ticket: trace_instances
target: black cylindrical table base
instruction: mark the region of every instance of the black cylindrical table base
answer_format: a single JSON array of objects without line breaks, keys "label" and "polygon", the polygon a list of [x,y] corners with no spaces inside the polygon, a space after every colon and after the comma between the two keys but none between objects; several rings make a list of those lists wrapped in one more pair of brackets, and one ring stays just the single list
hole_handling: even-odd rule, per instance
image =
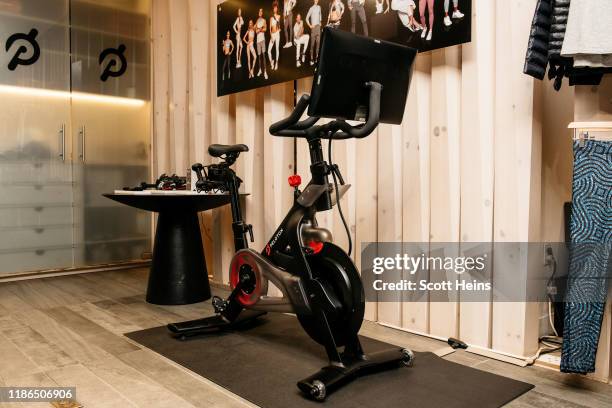
[{"label": "black cylindrical table base", "polygon": [[105,194],[104,196],[117,202],[143,210],[159,213],[153,253],[153,257],[146,298],[147,302],[162,305],[175,305],[190,304],[208,300],[211,296],[199,224],[198,213],[229,204],[231,198],[229,194],[197,194],[190,192],[181,193],[177,192],[165,194],[158,192],[154,194],[125,193],[119,194]]},{"label": "black cylindrical table base", "polygon": [[155,238],[153,258],[146,299],[148,303],[163,305],[179,305],[196,303],[210,299],[211,294],[197,212],[173,212],[165,211],[159,213]]}]

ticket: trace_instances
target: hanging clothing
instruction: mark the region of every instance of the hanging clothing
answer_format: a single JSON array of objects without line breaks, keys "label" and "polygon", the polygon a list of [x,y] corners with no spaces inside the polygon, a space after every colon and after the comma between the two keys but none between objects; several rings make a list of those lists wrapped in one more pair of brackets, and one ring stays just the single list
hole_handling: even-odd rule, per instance
[{"label": "hanging clothing", "polygon": [[548,63],[548,54],[550,38],[550,32],[552,12],[552,0],[538,0],[531,28],[528,45],[524,69],[524,73],[534,77],[537,79],[543,80],[545,76]]},{"label": "hanging clothing", "polygon": [[561,54],[561,50],[564,43],[570,6],[570,0],[552,0],[551,24],[548,55],[550,59],[558,58]]},{"label": "hanging clothing", "polygon": [[608,0],[572,0],[569,15],[565,39],[563,45],[561,55],[568,57],[583,57],[588,60],[592,56],[612,55],[612,1]]},{"label": "hanging clothing", "polygon": [[612,54],[592,55],[584,55],[580,54],[574,56],[574,67],[581,67],[606,68],[612,68]]},{"label": "hanging clothing", "polygon": [[570,0],[552,0],[551,24],[548,55],[550,65],[549,72],[549,79],[554,79],[554,89],[560,90],[565,73],[572,68],[573,62],[571,58],[565,58],[561,56],[561,52],[564,41],[566,30],[570,6]]},{"label": "hanging clothing", "polygon": [[562,56],[562,47],[565,41],[566,30],[569,19],[569,13],[573,0],[538,0],[531,29],[525,62],[524,73],[540,80],[544,79],[547,70],[549,79],[554,80],[554,86],[557,91],[561,88],[563,76],[569,78],[570,85],[599,85],[604,73],[611,72],[604,68],[594,68],[590,67],[587,69],[575,66],[572,58]]},{"label": "hanging clothing", "polygon": [[574,149],[573,203],[570,224],[571,241],[569,274],[567,284],[561,367],[561,371],[571,373],[587,373],[595,371],[595,360],[608,289],[608,280],[612,272],[612,142],[589,140],[581,147],[579,142],[575,142]]}]

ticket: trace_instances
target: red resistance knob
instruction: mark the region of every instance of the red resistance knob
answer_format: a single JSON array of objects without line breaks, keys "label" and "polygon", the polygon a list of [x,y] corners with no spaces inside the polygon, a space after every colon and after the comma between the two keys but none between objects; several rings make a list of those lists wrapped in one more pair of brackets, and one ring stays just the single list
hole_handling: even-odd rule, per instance
[{"label": "red resistance knob", "polygon": [[296,174],[297,175],[293,175],[288,178],[289,185],[294,188],[296,188],[300,186],[302,182],[301,178],[300,176]]},{"label": "red resistance knob", "polygon": [[310,247],[313,252],[313,254],[317,254],[323,250],[324,244],[321,242],[311,241],[306,244]]}]

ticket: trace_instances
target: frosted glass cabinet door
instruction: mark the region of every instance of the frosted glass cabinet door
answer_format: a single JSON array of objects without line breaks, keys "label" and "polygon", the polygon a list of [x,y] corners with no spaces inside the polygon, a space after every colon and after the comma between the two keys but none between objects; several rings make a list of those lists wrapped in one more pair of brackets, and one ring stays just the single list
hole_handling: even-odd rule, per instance
[{"label": "frosted glass cabinet door", "polygon": [[0,274],[69,267],[73,264],[72,170],[71,166],[70,113],[69,9],[67,0],[12,0],[0,2]]},{"label": "frosted glass cabinet door", "polygon": [[104,1],[90,2],[74,0],[71,8],[72,36],[72,105],[73,143],[75,147],[74,169],[75,181],[75,266],[102,264],[141,259],[143,253],[151,251],[151,215],[113,202],[101,195],[128,186],[135,186],[150,179],[150,80],[149,1]]}]

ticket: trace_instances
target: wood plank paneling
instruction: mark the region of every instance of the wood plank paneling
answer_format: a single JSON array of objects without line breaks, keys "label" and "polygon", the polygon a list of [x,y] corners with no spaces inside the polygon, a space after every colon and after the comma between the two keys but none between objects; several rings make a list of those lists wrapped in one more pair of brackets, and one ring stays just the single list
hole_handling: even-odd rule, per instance
[{"label": "wood plank paneling", "polygon": [[[492,243],[493,219],[494,162],[494,128],[495,76],[491,68],[495,62],[495,3],[488,0],[475,0],[474,7],[478,12],[473,11],[472,43],[464,45],[462,49],[461,141],[460,152],[462,158],[470,158],[461,161],[461,251],[470,250],[470,243]],[[461,302],[459,336],[466,343],[486,348],[490,348],[491,314],[492,306],[490,302]],[[486,276],[490,278],[492,270],[490,264]]]},{"label": "wood plank paneling", "polygon": [[[357,267],[361,269],[361,250],[363,245],[377,241],[378,221],[377,217],[378,209],[378,185],[377,178],[378,156],[378,141],[374,136],[369,138],[358,140],[355,148],[356,158],[368,157],[368,160],[359,160],[359,165],[356,167],[353,180],[348,181],[354,184],[354,193],[356,198],[355,211],[355,224],[354,257]],[[374,321],[378,321],[378,308],[376,302],[366,302],[366,309],[365,318]]]},{"label": "wood plank paneling", "polygon": [[[538,128],[538,113],[536,108],[537,86],[532,78],[522,74],[526,44],[521,34],[528,32],[533,8],[526,6],[534,2],[522,0],[510,3],[496,0],[496,21],[510,19],[515,24],[496,24],[495,67],[495,147],[494,242],[527,242],[531,239],[536,242],[539,238],[530,228],[539,228],[539,211],[535,212],[532,207],[539,199],[539,191],[532,191],[532,183],[539,181],[538,167],[541,156],[538,147],[542,131]],[[517,355],[530,355],[537,350],[537,304],[520,302],[493,302],[491,348]],[[497,285],[510,286],[526,280],[531,261],[529,253],[523,253],[518,258],[511,254],[503,254],[497,251],[494,261],[493,278]]]},{"label": "wood plank paneling", "polygon": [[[212,32],[209,22],[211,20],[210,15],[215,13],[215,8],[208,2],[188,0],[189,44],[190,65],[188,67],[189,136],[188,161],[185,165],[185,174],[190,175],[190,164],[198,162],[202,163],[207,162],[207,148],[212,142],[217,115],[212,115],[212,101],[216,100],[216,95],[211,92],[214,88],[214,83],[202,79],[210,77],[214,74],[214,67],[209,61],[209,56],[214,46],[208,40]],[[203,244],[205,251],[207,268],[209,275],[220,281],[222,280],[220,266],[215,263],[217,257],[211,256],[215,249],[212,224],[212,212],[199,213],[200,227],[202,232]]]},{"label": "wood plank paneling", "polygon": [[[380,125],[375,134],[370,138],[377,138],[378,146],[378,163],[377,170],[378,198],[377,213],[378,225],[376,241],[382,243],[402,242],[403,215],[402,208],[402,138],[401,127],[389,125]],[[378,318],[379,322],[401,327],[402,320],[401,312],[402,310],[401,295],[399,292],[390,296],[378,304]],[[389,271],[384,274],[389,281],[399,281],[401,277],[401,271]]]},{"label": "wood plank paneling", "polygon": [[264,160],[264,194],[263,198],[264,208],[264,224],[258,228],[264,228],[263,233],[266,239],[271,238],[278,224],[278,220],[282,220],[293,204],[293,190],[288,184],[288,177],[294,173],[294,154],[293,139],[289,138],[271,136],[268,131],[270,125],[286,117],[291,111],[293,107],[293,87],[291,83],[284,83],[264,89],[264,111],[263,130]]},{"label": "wood plank paneling", "polygon": [[[263,143],[264,150],[262,159],[264,163],[263,182],[263,205],[264,211],[262,224],[254,224],[255,228],[263,229],[263,239],[266,241],[271,238],[279,224],[279,220],[282,220],[293,204],[293,190],[288,184],[288,177],[294,173],[293,154],[294,150],[293,139],[288,138],[271,136],[268,131],[269,127],[275,122],[284,118],[290,113],[293,106],[293,87],[289,82],[264,89]],[[280,290],[275,287],[268,293],[272,296],[282,296]],[[264,246],[263,241],[261,247],[257,247],[258,251]]]},{"label": "wood plank paneling", "polygon": [[[229,283],[229,267],[234,250],[234,245],[232,235],[232,227],[231,206],[226,206],[209,212],[210,217],[205,224],[205,230],[210,232],[211,237],[210,240],[213,251],[206,253],[213,254],[214,279],[218,282]],[[219,98],[213,97],[212,109],[216,113],[211,117],[214,117],[211,139],[212,143],[225,144],[234,144],[236,141],[236,128],[235,124],[236,106],[236,96],[227,96]],[[210,164],[213,160],[207,153],[204,162]],[[215,87],[211,87],[211,93],[217,94]]]},{"label": "wood plank paneling", "polygon": [[[431,251],[437,251],[436,243],[459,242],[460,224],[460,147],[461,73],[461,47],[452,47],[432,52],[432,81],[430,143],[430,190],[431,208],[430,240],[432,244]],[[458,333],[458,300],[455,293],[449,291],[447,300],[430,301],[430,313],[429,320],[430,334],[441,337],[455,337]],[[455,278],[455,271],[438,271],[430,270],[430,278],[432,282],[451,280]],[[457,256],[458,253],[447,254],[443,256]],[[435,296],[445,296],[440,291]]]},{"label": "wood plank paneling", "polygon": [[236,117],[240,119],[236,121],[236,143],[242,143],[249,146],[249,152],[241,156],[236,165],[236,172],[243,179],[245,192],[251,194],[245,198],[245,214],[247,222],[254,225],[254,236],[255,242],[251,244],[254,249],[263,248],[266,242],[264,222],[264,192],[268,185],[264,178],[264,134],[263,121],[263,89],[244,92],[237,96]]},{"label": "wood plank paneling", "polygon": [[170,146],[170,168],[172,172],[183,174],[189,155],[189,101],[189,80],[190,76],[189,69],[191,62],[189,47],[190,37],[187,29],[190,25],[188,0],[171,0],[169,4],[168,12],[170,23],[170,34],[169,53],[171,63],[169,73],[170,77],[169,96],[169,125],[172,142]]},{"label": "wood plank paneling", "polygon": [[153,28],[152,33],[152,52],[154,64],[152,64],[154,85],[153,88],[153,134],[152,143],[154,156],[153,165],[153,171],[155,175],[169,171],[170,167],[170,160],[169,156],[170,148],[170,138],[168,134],[169,81],[170,81],[169,71],[170,67],[170,22],[168,18],[168,0],[153,0],[152,9],[152,24]]},{"label": "wood plank paneling", "polygon": [[[420,54],[417,59],[410,92],[408,97],[406,114],[403,126],[404,149],[403,158],[402,196],[403,210],[402,218],[403,224],[403,242],[422,243],[428,243],[430,238],[430,134],[431,112],[431,53]],[[405,302],[402,309],[402,327],[421,333],[429,333],[429,305],[427,292],[415,292],[406,294]],[[429,251],[427,246],[424,250]]]},{"label": "wood plank paneling", "polygon": [[189,40],[188,38],[189,54],[188,77],[189,133],[188,164],[204,161],[207,155],[207,149],[212,140],[211,133],[214,128],[214,120],[218,116],[211,113],[212,100],[216,100],[215,94],[216,88],[213,82],[204,79],[207,78],[216,78],[215,74],[214,65],[209,63],[209,56],[214,50],[214,43],[208,41],[211,33],[209,24],[211,14],[215,16],[215,9],[211,7],[209,3],[195,0],[189,0],[188,4]]}]

